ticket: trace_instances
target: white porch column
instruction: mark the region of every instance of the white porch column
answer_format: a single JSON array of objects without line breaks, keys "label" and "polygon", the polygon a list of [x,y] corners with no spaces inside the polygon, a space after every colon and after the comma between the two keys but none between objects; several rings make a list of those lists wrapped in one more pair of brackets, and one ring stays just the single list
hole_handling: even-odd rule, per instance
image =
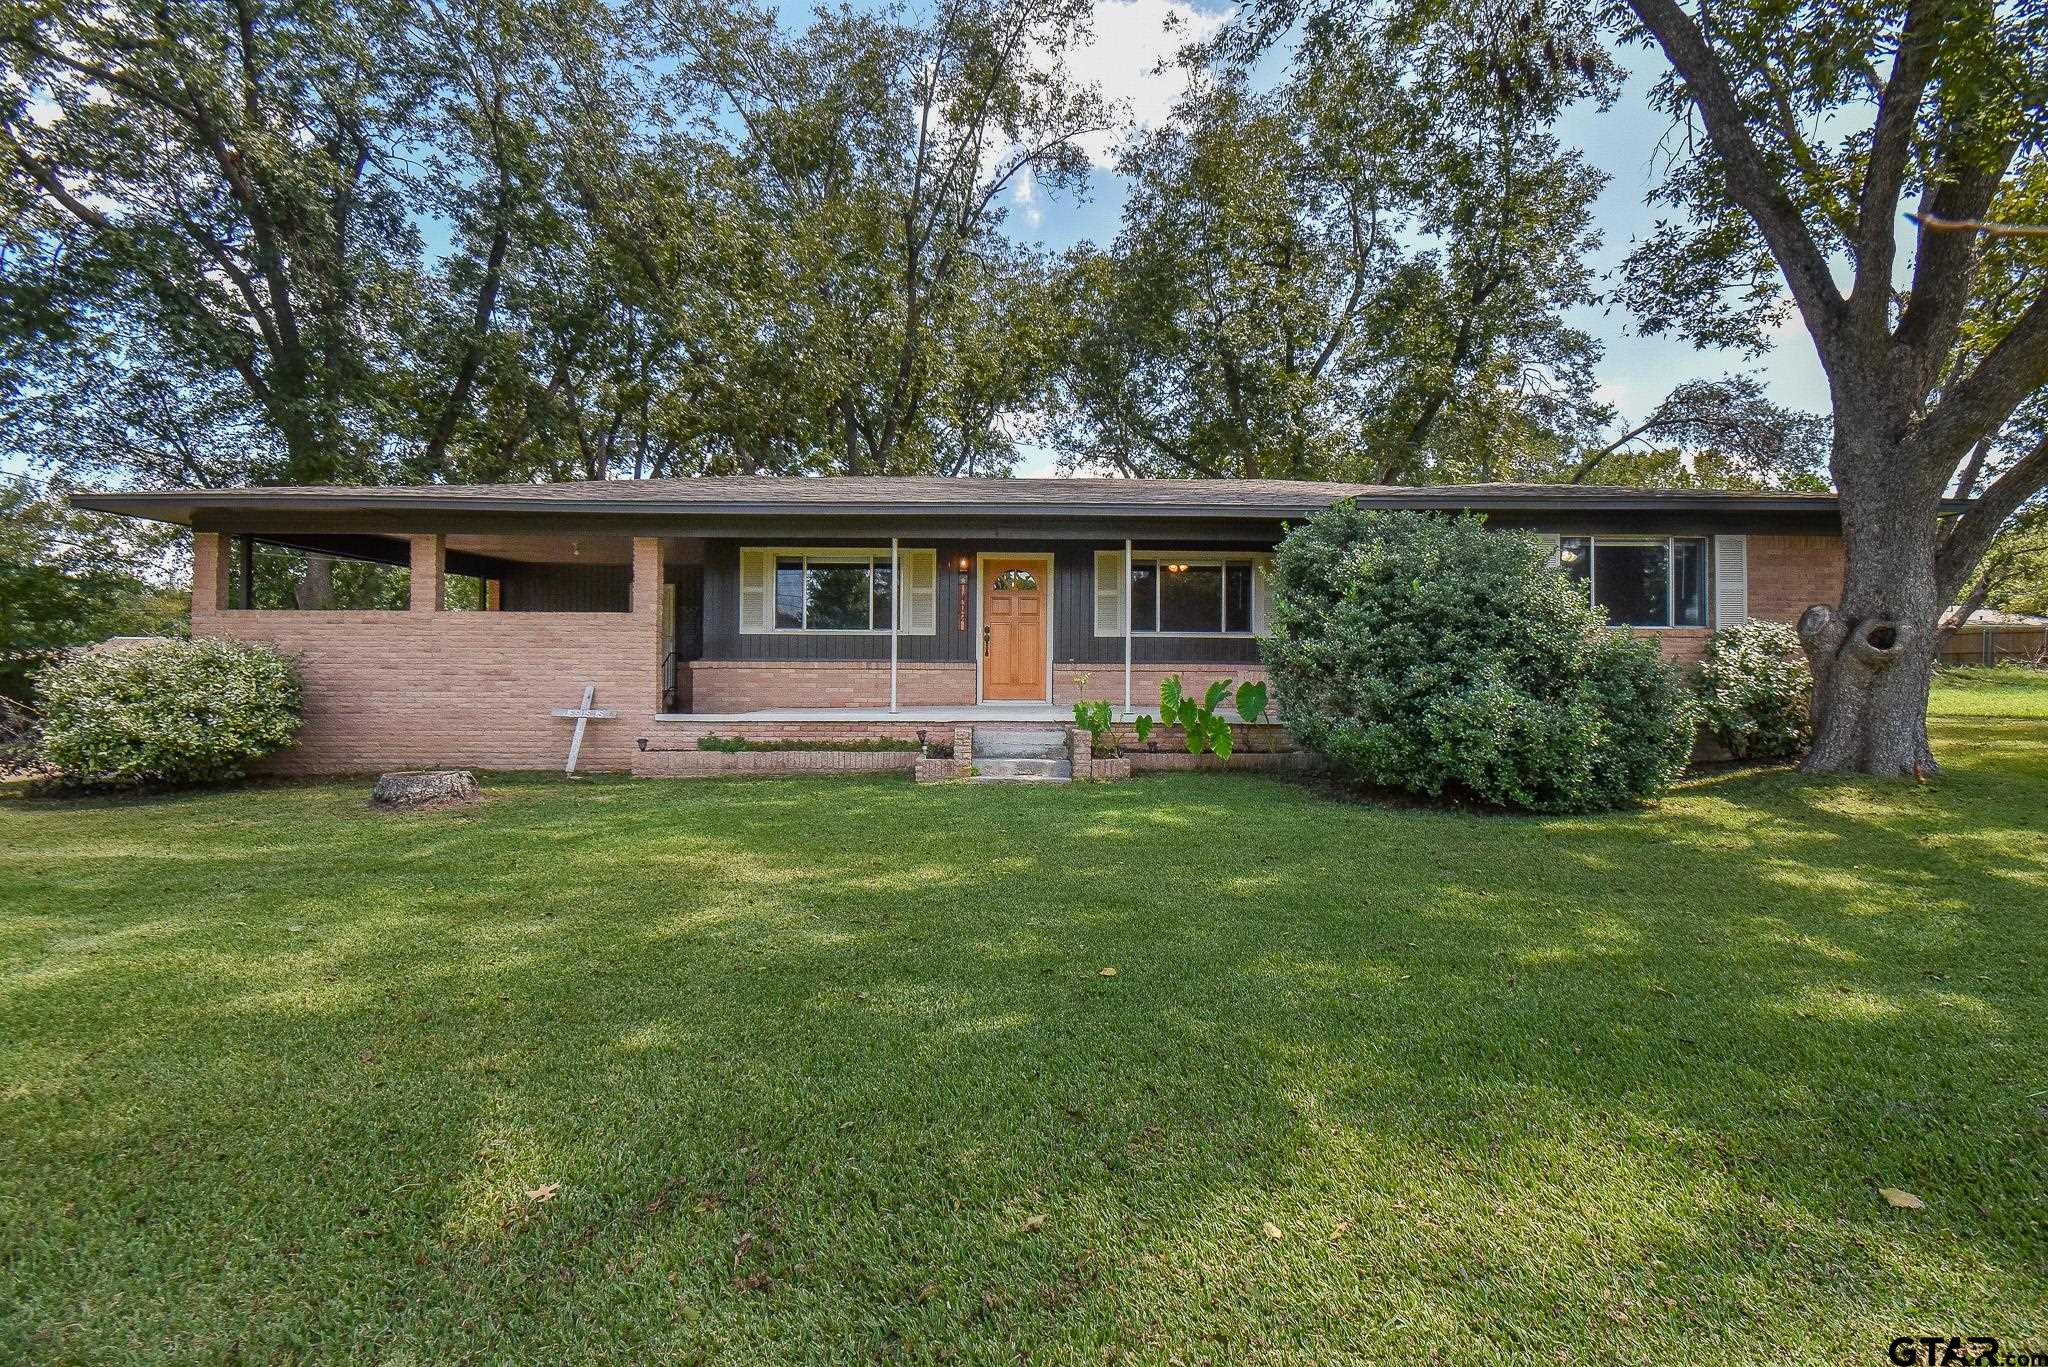
[{"label": "white porch column", "polygon": [[1132,559],[1132,541],[1126,537],[1124,544],[1122,591],[1120,597],[1123,607],[1124,683],[1124,714],[1127,719],[1132,713],[1132,605],[1131,601]]},{"label": "white porch column", "polygon": [[889,711],[893,714],[898,711],[898,631],[903,599],[899,562],[899,539],[892,535],[890,552],[891,564],[891,605]]}]

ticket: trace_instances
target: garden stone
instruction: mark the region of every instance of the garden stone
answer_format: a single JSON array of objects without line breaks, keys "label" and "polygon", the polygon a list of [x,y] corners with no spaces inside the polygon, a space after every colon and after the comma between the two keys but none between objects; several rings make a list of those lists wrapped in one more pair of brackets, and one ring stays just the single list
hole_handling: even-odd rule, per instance
[{"label": "garden stone", "polygon": [[408,809],[437,804],[475,801],[479,793],[478,785],[472,773],[466,770],[445,771],[404,771],[382,774],[375,783],[370,801],[372,806],[387,809]]}]

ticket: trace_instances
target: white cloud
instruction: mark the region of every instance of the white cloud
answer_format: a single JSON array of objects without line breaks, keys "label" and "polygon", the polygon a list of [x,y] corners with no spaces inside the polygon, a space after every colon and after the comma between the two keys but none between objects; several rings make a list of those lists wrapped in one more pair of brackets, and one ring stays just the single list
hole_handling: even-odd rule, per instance
[{"label": "white cloud", "polygon": [[[1123,113],[1140,127],[1154,127],[1166,121],[1176,100],[1188,86],[1188,74],[1173,63],[1181,48],[1210,38],[1231,18],[1233,8],[1206,12],[1183,0],[1099,0],[1093,12],[1093,40],[1064,54],[1065,69],[1078,79],[1099,84],[1105,95],[1122,106]],[[1097,166],[1110,167],[1127,129],[1120,128],[1083,139],[1082,147]]]},{"label": "white cloud", "polygon": [[1034,230],[1042,224],[1044,217],[1044,202],[1037,192],[1035,178],[1029,165],[1022,167],[1014,183],[1011,197],[1025,223]]}]

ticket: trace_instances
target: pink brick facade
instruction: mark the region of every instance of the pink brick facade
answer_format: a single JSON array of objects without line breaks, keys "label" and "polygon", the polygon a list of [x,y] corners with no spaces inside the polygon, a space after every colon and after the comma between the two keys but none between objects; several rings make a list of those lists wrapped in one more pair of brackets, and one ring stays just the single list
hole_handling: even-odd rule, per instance
[{"label": "pink brick facade", "polygon": [[[1192,662],[1176,664],[1147,663],[1133,665],[1131,695],[1134,708],[1157,711],[1160,683],[1166,676],[1179,675],[1183,691],[1200,697],[1214,680],[1231,680],[1235,684],[1266,680],[1266,672],[1262,665]],[[1066,707],[1077,701],[1106,699],[1121,706],[1124,674],[1121,664],[1104,665],[1075,662],[1055,662],[1053,679],[1054,703]]]},{"label": "pink brick facade", "polygon": [[1808,607],[1818,603],[1839,604],[1844,583],[1845,563],[1842,541],[1838,535],[1751,535],[1748,539],[1749,608],[1752,618],[1794,624]]},{"label": "pink brick facade", "polygon": [[[890,682],[889,663],[885,661],[697,661],[688,666],[694,712],[717,714],[766,709],[833,707],[878,708],[888,707]],[[972,706],[975,702],[976,672],[973,663],[900,663],[897,668],[898,706]]]},{"label": "pink brick facade", "polygon": [[595,770],[627,770],[659,704],[658,542],[636,542],[634,611],[626,613],[503,613],[438,611],[440,575],[418,573],[438,538],[415,539],[414,609],[407,611],[228,611],[223,537],[196,535],[193,634],[265,643],[295,658],[305,683],[306,713],[298,744],[266,766],[273,773],[326,773],[441,766],[541,769],[562,766],[574,723],[549,716],[550,708],[576,706],[586,683],[597,686],[596,705],[620,711],[618,719],[589,722],[580,765]]}]

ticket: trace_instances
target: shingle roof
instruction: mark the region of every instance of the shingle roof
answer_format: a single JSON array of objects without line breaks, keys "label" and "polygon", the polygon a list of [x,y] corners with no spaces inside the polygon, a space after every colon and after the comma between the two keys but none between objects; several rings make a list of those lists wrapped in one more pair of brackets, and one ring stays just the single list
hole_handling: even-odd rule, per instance
[{"label": "shingle roof", "polygon": [[795,510],[814,516],[896,513],[997,514],[1030,511],[1042,514],[1207,517],[1299,516],[1350,497],[1369,506],[1485,510],[1550,507],[1834,512],[1835,496],[1820,494],[1518,483],[1406,486],[1275,480],[1196,480],[1087,478],[809,477],[733,476],[678,479],[475,485],[262,487],[86,492],[72,498],[79,507],[187,523],[199,509],[547,511],[758,515]]}]

